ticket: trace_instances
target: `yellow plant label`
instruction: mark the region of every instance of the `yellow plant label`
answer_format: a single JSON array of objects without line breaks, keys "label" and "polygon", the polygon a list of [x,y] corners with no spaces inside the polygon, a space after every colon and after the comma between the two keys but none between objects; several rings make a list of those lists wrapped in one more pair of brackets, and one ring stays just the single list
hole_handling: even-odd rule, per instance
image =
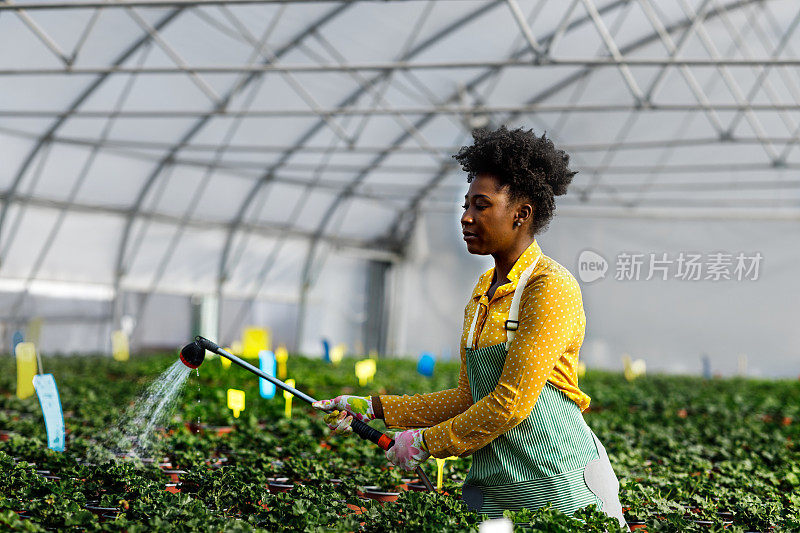
[{"label": "yellow plant label", "polygon": [[257,359],[260,352],[264,350],[270,350],[269,342],[270,338],[269,330],[265,328],[249,327],[244,329],[243,333],[241,357],[252,359]]},{"label": "yellow plant label", "polygon": [[127,334],[121,330],[117,330],[112,333],[112,352],[113,358],[117,361],[128,361],[130,356],[129,347],[129,340]]},{"label": "yellow plant label", "polygon": [[241,390],[233,389],[227,389],[227,404],[228,408],[232,410],[235,418],[238,418],[240,413],[245,409],[245,392]]},{"label": "yellow plant label", "polygon": [[33,379],[37,372],[37,363],[35,346],[33,342],[23,342],[18,344],[15,349],[15,353],[17,362],[17,396],[21,399],[27,398],[31,396],[36,392],[33,383]]},{"label": "yellow plant label", "polygon": [[[243,348],[241,341],[235,341],[225,350],[230,353],[241,357]],[[228,358],[224,357],[220,357],[221,364],[223,369],[229,369],[232,363]]]},{"label": "yellow plant label", "polygon": [[40,317],[34,317],[28,322],[27,327],[27,331],[26,338],[31,342],[35,344],[39,344],[43,322],[43,319]]},{"label": "yellow plant label", "polygon": [[624,376],[626,380],[630,382],[634,381],[637,377],[646,375],[646,361],[639,359],[632,361],[629,355],[623,354],[623,360]]},{"label": "yellow plant label", "polygon": [[459,458],[452,456],[443,459],[435,458],[437,465],[437,491],[441,491],[443,486],[443,473],[446,460],[455,460]]},{"label": "yellow plant label", "polygon": [[[226,370],[229,369],[232,363],[231,362],[228,358],[221,356],[219,357],[221,364],[222,368]],[[227,347],[224,349],[230,353],[235,353],[232,351],[232,347]]]},{"label": "yellow plant label", "polygon": [[331,348],[329,356],[331,363],[335,365],[339,364],[343,358],[346,352],[347,348],[346,344],[339,344]]},{"label": "yellow plant label", "polygon": [[369,382],[373,381],[374,376],[376,372],[376,361],[373,359],[366,359],[355,363],[355,373],[361,386],[365,386]]},{"label": "yellow plant label", "polygon": [[275,358],[277,365],[277,370],[278,378],[282,380],[286,378],[287,372],[287,363],[289,355],[288,351],[284,345],[280,345],[275,352]]},{"label": "yellow plant label", "polygon": [[[292,416],[292,400],[293,396],[290,392],[284,391],[283,395],[285,399],[285,417],[290,420]],[[291,387],[295,387],[296,383],[294,379],[288,379],[285,383]]]}]

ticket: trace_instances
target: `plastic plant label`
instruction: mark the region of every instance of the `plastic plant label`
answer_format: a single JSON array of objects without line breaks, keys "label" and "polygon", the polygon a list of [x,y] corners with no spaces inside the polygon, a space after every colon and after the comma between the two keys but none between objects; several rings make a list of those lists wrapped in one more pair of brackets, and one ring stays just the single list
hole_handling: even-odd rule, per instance
[{"label": "plastic plant label", "polygon": [[275,359],[277,363],[277,374],[280,379],[285,379],[287,374],[287,363],[289,355],[288,351],[284,345],[280,345],[277,349],[275,353]]},{"label": "plastic plant label", "polygon": [[373,381],[374,376],[376,372],[376,362],[372,359],[366,359],[355,363],[355,373],[361,386],[365,386],[369,382]]},{"label": "plastic plant label", "polygon": [[17,366],[17,397],[21,399],[27,398],[33,395],[35,391],[33,384],[33,379],[37,372],[37,364],[35,346],[33,342],[23,342],[16,345],[15,351]]},{"label": "plastic plant label", "polygon": [[[261,371],[270,376],[275,377],[277,367],[275,354],[271,351],[267,350],[262,350],[259,354],[259,367]],[[263,378],[259,378],[259,388],[261,397],[265,399],[271,399],[275,396],[276,390],[276,386],[271,382]]]},{"label": "plastic plant label", "polygon": [[38,396],[42,411],[45,423],[48,442],[48,447],[56,451],[63,452],[65,449],[65,430],[62,407],[58,391],[55,380],[52,374],[43,374],[33,376],[32,382]]},{"label": "plastic plant label", "polygon": [[235,418],[238,418],[241,411],[245,410],[245,392],[241,390],[233,389],[227,389],[227,404],[228,408],[232,410]]},{"label": "plastic plant label", "polygon": [[[290,420],[292,416],[292,404],[293,394],[287,391],[284,391],[283,394],[285,401],[285,417]],[[295,379],[289,379],[285,381],[287,385],[294,388],[296,385]]]},{"label": "plastic plant label", "polygon": [[112,352],[113,358],[117,361],[128,361],[130,356],[128,335],[122,330],[117,330],[112,333]]},{"label": "plastic plant label", "polygon": [[418,362],[417,368],[417,372],[422,375],[428,377],[432,377],[434,372],[435,366],[435,359],[430,352],[424,352],[421,356]]},{"label": "plastic plant label", "polygon": [[627,381],[631,382],[640,376],[645,376],[646,372],[646,364],[644,360],[640,359],[633,361],[631,361],[630,355],[624,354],[623,358],[624,376]]},{"label": "plastic plant label", "polygon": [[11,354],[15,354],[16,347],[19,343],[24,342],[24,337],[21,331],[18,330],[13,333],[12,337],[11,350]]},{"label": "plastic plant label", "polygon": [[269,331],[265,328],[249,327],[244,329],[242,343],[242,357],[250,359],[254,359],[258,358],[261,351],[270,349],[269,342]]},{"label": "plastic plant label", "polygon": [[459,457],[452,456],[443,459],[435,458],[437,466],[437,491],[441,491],[443,486],[443,472],[446,460],[455,460]]},{"label": "plastic plant label", "polygon": [[330,362],[337,366],[343,358],[347,348],[345,344],[338,344],[331,349],[330,356]]},{"label": "plastic plant label", "polygon": [[702,371],[704,379],[712,379],[712,372],[710,359],[707,354],[703,354],[701,358],[702,364]]},{"label": "plastic plant label", "polygon": [[[235,341],[225,350],[234,355],[242,356],[242,343],[238,341]],[[226,370],[230,368],[231,364],[232,364],[230,360],[225,357],[220,357],[222,368]]]},{"label": "plastic plant label", "polygon": [[322,339],[323,351],[323,360],[330,362],[330,350],[331,352],[330,342],[326,339]]},{"label": "plastic plant label", "polygon": [[28,323],[27,328],[27,334],[26,336],[29,341],[35,344],[39,344],[43,322],[43,319],[40,317],[36,317],[31,319]]}]

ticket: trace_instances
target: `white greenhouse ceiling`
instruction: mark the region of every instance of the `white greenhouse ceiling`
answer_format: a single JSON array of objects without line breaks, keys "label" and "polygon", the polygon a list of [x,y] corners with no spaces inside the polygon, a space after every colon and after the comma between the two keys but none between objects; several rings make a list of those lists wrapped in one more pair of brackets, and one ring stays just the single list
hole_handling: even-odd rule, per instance
[{"label": "white greenhouse ceiling", "polygon": [[370,257],[402,256],[420,211],[454,209],[465,190],[465,177],[450,156],[470,140],[471,128],[504,124],[545,132],[571,154],[576,177],[568,195],[559,201],[560,215],[757,217],[797,219],[800,213],[800,37],[800,6],[796,0],[506,0],[339,2],[232,0],[0,1],[0,276],[6,289],[27,290],[37,282],[66,281],[145,291],[231,290],[256,294],[274,271],[300,286],[327,249],[351,249]]}]

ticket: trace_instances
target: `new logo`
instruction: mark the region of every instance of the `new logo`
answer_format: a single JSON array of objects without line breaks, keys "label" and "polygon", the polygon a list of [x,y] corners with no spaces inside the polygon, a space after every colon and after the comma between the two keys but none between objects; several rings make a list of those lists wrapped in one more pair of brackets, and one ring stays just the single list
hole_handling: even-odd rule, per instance
[{"label": "new logo", "polygon": [[604,257],[593,251],[589,250],[585,250],[580,253],[578,260],[578,272],[580,280],[585,283],[590,283],[605,277],[608,267],[608,263]]}]

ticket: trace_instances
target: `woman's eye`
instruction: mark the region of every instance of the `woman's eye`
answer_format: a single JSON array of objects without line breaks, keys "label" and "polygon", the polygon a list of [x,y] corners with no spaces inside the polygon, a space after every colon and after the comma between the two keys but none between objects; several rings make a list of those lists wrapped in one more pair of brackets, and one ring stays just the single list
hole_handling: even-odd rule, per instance
[{"label": "woman's eye", "polygon": [[462,205],[462,209],[466,209],[465,210],[469,207],[468,204],[464,204],[466,205]]}]

